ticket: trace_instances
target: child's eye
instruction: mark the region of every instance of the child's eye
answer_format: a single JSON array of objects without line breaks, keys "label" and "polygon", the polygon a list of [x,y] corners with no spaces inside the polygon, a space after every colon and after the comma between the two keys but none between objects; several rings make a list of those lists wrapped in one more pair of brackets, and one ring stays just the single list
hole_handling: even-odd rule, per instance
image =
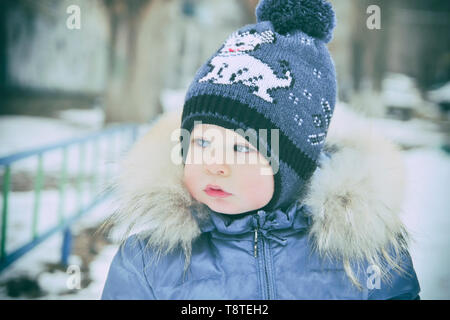
[{"label": "child's eye", "polygon": [[[235,146],[234,144],[234,151],[237,152],[241,152],[245,153],[252,152],[255,150],[249,147],[250,146],[240,145],[236,144]],[[210,143],[211,142],[202,138],[197,138],[192,140],[193,143],[203,148],[207,147]]]},{"label": "child's eye", "polygon": [[251,152],[254,150],[248,146],[242,145],[235,145],[234,147],[234,151],[248,153],[246,152]]},{"label": "child's eye", "polygon": [[210,142],[201,138],[196,138],[198,139],[193,139],[193,142],[197,145],[203,148],[204,147],[208,146],[204,144],[208,144]]}]

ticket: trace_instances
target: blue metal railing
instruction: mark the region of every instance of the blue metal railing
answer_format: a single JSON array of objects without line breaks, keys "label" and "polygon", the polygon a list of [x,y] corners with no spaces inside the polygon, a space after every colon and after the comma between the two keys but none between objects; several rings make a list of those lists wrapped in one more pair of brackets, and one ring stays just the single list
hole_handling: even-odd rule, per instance
[{"label": "blue metal railing", "polygon": [[[81,137],[72,139],[0,158],[0,168],[2,172],[2,198],[0,240],[0,272],[45,240],[59,232],[63,232],[63,241],[61,249],[61,264],[67,265],[72,243],[71,226],[81,217],[89,212],[97,205],[105,200],[110,194],[109,190],[100,190],[103,192],[96,192],[95,187],[101,173],[98,169],[100,156],[99,141],[107,141],[107,147],[115,153],[117,137],[125,138],[125,142],[121,146],[124,151],[136,140],[138,133],[138,126],[134,124],[126,124],[108,128],[98,132]],[[11,169],[17,162],[28,158],[37,158],[38,162],[36,174],[34,176],[34,200],[32,214],[31,240],[12,250],[7,249],[7,237],[9,233],[8,215],[12,202],[10,197],[11,191],[11,182],[14,175]],[[58,222],[42,232],[38,232],[38,228],[42,206],[42,195],[46,190],[42,184],[45,178],[44,163],[44,155],[59,151],[63,154],[58,180]],[[74,211],[67,214],[66,210],[66,186],[71,185],[69,178],[75,181],[78,205]],[[76,146],[79,148],[79,168],[78,173],[68,172],[68,149]],[[91,158],[94,162],[94,170],[90,175],[85,173],[86,155],[86,147],[89,143],[93,145],[93,154]],[[82,184],[90,181],[89,191],[91,195],[89,203],[83,205],[82,196]],[[109,179],[111,172],[106,171],[105,177]]]}]

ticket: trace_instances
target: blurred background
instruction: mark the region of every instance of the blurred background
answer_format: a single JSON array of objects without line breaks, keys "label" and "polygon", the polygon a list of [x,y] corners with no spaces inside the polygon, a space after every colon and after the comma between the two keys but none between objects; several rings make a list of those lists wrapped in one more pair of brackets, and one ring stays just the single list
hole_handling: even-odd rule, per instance
[{"label": "blurred background", "polygon": [[[111,212],[111,197],[108,186],[117,171],[117,163],[132,144],[164,112],[181,108],[186,90],[196,70],[215,52],[230,33],[246,24],[255,22],[254,11],[258,0],[1,0],[0,5],[0,182],[2,193],[0,231],[0,299],[98,299],[117,245],[95,230]],[[422,299],[450,299],[450,259],[449,255],[450,203],[448,198],[450,168],[450,2],[445,0],[333,0],[338,23],[329,47],[337,68],[339,104],[371,118],[370,123],[399,145],[403,153],[408,175],[403,218],[415,241],[411,245],[411,253],[422,290]],[[367,23],[375,12],[366,11],[371,4],[380,7],[380,29],[369,29]]]}]

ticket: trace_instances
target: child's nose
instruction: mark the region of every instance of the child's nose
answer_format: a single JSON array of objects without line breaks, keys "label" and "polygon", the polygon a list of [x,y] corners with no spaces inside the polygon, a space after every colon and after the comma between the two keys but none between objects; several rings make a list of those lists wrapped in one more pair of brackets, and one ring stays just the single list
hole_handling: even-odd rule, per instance
[{"label": "child's nose", "polygon": [[226,164],[219,164],[215,163],[217,164],[211,164],[205,165],[205,168],[208,173],[216,175],[227,176],[230,174],[230,169],[228,165]]}]

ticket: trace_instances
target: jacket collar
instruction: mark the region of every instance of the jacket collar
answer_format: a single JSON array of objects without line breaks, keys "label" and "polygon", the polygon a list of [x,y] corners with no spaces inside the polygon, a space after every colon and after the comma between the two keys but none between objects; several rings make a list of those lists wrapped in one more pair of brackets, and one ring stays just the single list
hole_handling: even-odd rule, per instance
[{"label": "jacket collar", "polygon": [[[308,190],[298,202],[307,206],[309,212],[308,233],[313,242],[313,249],[322,255],[341,259],[347,267],[351,261],[367,260],[372,263],[377,263],[382,255],[386,257],[388,246],[397,252],[406,248],[407,234],[399,216],[402,203],[404,172],[403,163],[397,148],[372,128],[369,121],[337,105],[330,125],[324,150],[331,153],[331,157],[323,157],[308,186]],[[191,253],[192,241],[202,233],[201,226],[211,218],[216,228],[225,232],[241,232],[255,226],[250,218],[234,222],[229,226],[210,212],[207,207],[193,199],[184,185],[182,165],[173,164],[172,156],[179,153],[175,147],[178,143],[181,112],[173,112],[162,116],[153,126],[150,131],[137,142],[121,163],[121,169],[114,186],[117,192],[115,212],[105,225],[115,225],[112,236],[123,241],[132,233],[137,233],[161,253],[169,252],[179,246],[184,250],[188,262]],[[275,214],[277,223],[302,223],[303,216],[298,214],[298,208],[292,206],[291,210],[261,215],[259,222],[263,227],[270,225],[270,218]]]},{"label": "jacket collar", "polygon": [[[270,211],[261,210],[241,216],[238,219],[233,216],[219,213],[209,209],[209,214],[207,219],[197,219],[198,224],[201,232],[212,232],[219,235],[223,239],[235,239],[237,235],[241,240],[243,235],[257,231],[267,238],[275,241],[283,245],[287,244],[284,237],[292,233],[304,231],[311,225],[311,214],[306,204],[301,205],[297,200],[286,209],[278,209]],[[194,210],[193,214],[196,218],[196,213]]]}]

